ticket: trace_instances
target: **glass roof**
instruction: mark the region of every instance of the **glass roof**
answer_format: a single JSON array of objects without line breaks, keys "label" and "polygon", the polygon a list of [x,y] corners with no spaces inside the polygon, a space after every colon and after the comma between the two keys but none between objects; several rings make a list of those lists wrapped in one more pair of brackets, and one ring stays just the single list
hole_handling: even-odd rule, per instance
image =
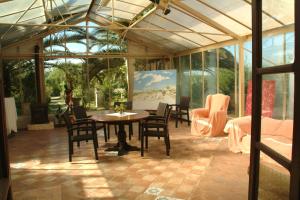
[{"label": "glass roof", "polygon": [[[149,41],[160,48],[165,48],[171,52],[175,52],[202,47],[217,43],[234,39],[240,39],[251,34],[251,0],[228,0],[224,1],[214,0],[161,0],[160,5],[155,5],[149,0],[12,0],[10,1],[0,1],[0,41],[3,46],[30,37],[37,34],[44,33],[58,24],[62,25],[71,25],[82,20],[90,20],[105,28],[110,28],[120,34],[135,35],[141,41]],[[263,30],[268,30],[288,26],[294,23],[294,0],[263,0]],[[165,16],[164,12],[168,8],[171,12]]]}]

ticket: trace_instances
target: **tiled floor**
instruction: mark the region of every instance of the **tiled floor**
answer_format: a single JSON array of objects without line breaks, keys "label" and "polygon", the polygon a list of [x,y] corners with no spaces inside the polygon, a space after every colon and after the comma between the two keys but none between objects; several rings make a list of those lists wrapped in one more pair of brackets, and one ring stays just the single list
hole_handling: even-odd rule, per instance
[{"label": "tiled floor", "polygon": [[[170,137],[171,141],[171,156],[167,157],[165,153],[165,146],[162,139],[150,138],[149,143],[149,150],[145,152],[145,157],[140,157],[140,152],[131,152],[127,155],[120,157],[108,154],[104,150],[116,142],[116,137],[113,135],[109,142],[105,145],[103,137],[99,134],[100,149],[99,154],[99,161],[95,161],[91,142],[87,143],[82,142],[80,148],[73,146],[75,150],[72,163],[68,162],[67,134],[64,127],[49,131],[41,131],[21,132],[9,140],[12,180],[15,200],[69,200],[86,199],[90,200],[103,199],[111,200],[116,199],[126,199],[130,200],[137,199],[144,200],[167,199],[224,200],[229,199],[242,200],[247,199],[248,178],[247,169],[250,160],[248,155],[235,154],[228,151],[226,137],[216,138],[196,137],[190,135],[189,127],[183,124],[176,130],[171,122]],[[140,146],[136,132],[129,144]]]}]

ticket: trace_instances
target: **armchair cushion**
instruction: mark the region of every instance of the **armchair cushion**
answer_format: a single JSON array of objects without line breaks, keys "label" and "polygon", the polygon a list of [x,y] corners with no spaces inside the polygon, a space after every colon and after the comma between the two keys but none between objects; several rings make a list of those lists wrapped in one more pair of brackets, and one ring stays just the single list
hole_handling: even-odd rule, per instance
[{"label": "armchair cushion", "polygon": [[209,114],[209,109],[205,108],[198,108],[193,110],[192,111],[192,120],[196,120],[202,118],[207,118]]}]

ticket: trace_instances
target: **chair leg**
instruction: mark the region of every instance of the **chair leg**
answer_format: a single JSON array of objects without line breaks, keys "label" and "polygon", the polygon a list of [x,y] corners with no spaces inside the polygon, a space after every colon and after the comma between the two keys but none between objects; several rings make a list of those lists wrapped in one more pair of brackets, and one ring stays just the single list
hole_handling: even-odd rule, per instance
[{"label": "chair leg", "polygon": [[94,134],[93,137],[94,150],[95,154],[95,159],[98,160],[98,156],[97,149],[98,147],[97,134]]},{"label": "chair leg", "polygon": [[129,129],[128,131],[129,133],[128,132],[129,140],[131,140],[131,138],[132,134],[133,136],[132,131],[132,124],[127,125],[129,126],[128,129]]},{"label": "chair leg", "polygon": [[141,133],[141,139],[140,137],[141,141],[141,155],[143,158],[144,154],[144,135],[145,134]]},{"label": "chair leg", "polygon": [[169,155],[168,151],[169,151],[167,139],[167,136],[164,136],[164,140],[166,148],[166,152],[167,156]]},{"label": "chair leg", "polygon": [[175,118],[175,127],[178,128],[178,115],[176,113]]},{"label": "chair leg", "polygon": [[[80,147],[80,141],[77,141],[77,147]],[[77,137],[80,133],[79,130],[77,130]]]},{"label": "chair leg", "polygon": [[169,134],[167,136],[168,148],[171,149],[170,141]]},{"label": "chair leg", "polygon": [[188,126],[190,126],[189,111],[190,110],[187,110],[187,114]]},{"label": "chair leg", "polygon": [[118,133],[117,129],[117,125],[115,123],[114,127],[115,131],[115,135],[119,135],[118,134],[117,131]]},{"label": "chair leg", "polygon": [[[183,117],[182,119],[182,114],[178,115],[180,116],[180,122],[182,125],[183,119],[182,121]],[[181,112],[181,111],[180,110],[180,112]]]},{"label": "chair leg", "polygon": [[96,144],[96,148],[99,148],[98,137],[97,133],[95,133],[95,138]]},{"label": "chair leg", "polygon": [[139,120],[138,125],[138,140],[141,140],[141,122]]},{"label": "chair leg", "polygon": [[145,148],[148,149],[148,136],[145,136]]},{"label": "chair leg", "polygon": [[106,124],[105,123],[105,128],[106,126],[107,125],[107,137],[109,141],[110,138],[110,128],[109,124]]},{"label": "chair leg", "polygon": [[106,129],[106,125],[104,124],[103,128],[104,134],[104,138],[106,143],[108,141]]},{"label": "chair leg", "polygon": [[72,158],[73,150],[72,149],[73,143],[70,139],[69,137],[69,162],[72,162]]}]

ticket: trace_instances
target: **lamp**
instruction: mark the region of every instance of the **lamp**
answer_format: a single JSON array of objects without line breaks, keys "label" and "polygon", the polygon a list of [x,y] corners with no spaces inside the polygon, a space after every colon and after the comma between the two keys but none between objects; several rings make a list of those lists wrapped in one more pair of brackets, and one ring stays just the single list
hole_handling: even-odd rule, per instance
[{"label": "lamp", "polygon": [[166,15],[168,15],[171,11],[169,7],[169,1],[171,0],[150,0],[152,3],[153,1],[153,3],[158,5],[158,9],[159,8],[163,10],[163,14]]}]

